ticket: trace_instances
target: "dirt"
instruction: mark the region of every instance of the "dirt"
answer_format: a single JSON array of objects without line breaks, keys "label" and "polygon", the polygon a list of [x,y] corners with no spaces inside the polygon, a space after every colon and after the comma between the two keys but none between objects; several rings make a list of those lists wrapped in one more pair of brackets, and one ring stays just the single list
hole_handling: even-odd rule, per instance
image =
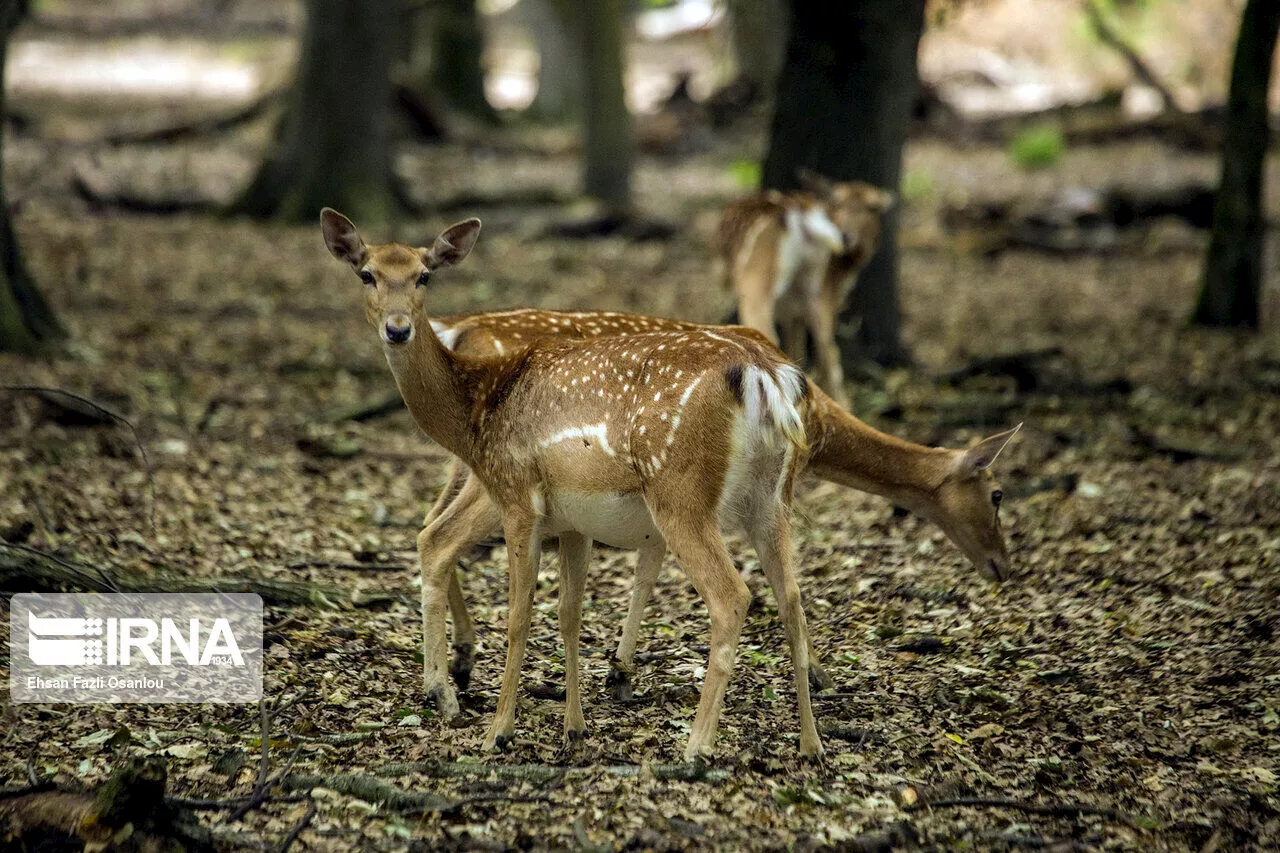
[{"label": "dirt", "polygon": [[[80,154],[18,139],[8,151],[8,184],[23,201],[16,224],[31,267],[72,331],[67,352],[45,362],[0,357],[4,380],[66,388],[112,406],[139,428],[154,471],[154,512],[146,471],[125,428],[65,426],[28,395],[0,394],[0,536],[75,560],[145,575],[162,567],[196,576],[252,574],[321,582],[344,591],[336,602],[267,610],[266,697],[289,706],[272,725],[272,763],[277,770],[300,743],[294,774],[374,773],[395,763],[435,760],[572,768],[534,783],[482,772],[462,781],[410,773],[382,781],[467,802],[446,812],[404,813],[327,789],[311,793],[318,812],[293,849],[889,849],[905,849],[1256,850],[1280,848],[1280,612],[1280,298],[1269,284],[1264,332],[1250,336],[1186,329],[1206,237],[1176,222],[1161,222],[1111,254],[1059,257],[1013,250],[990,259],[939,226],[941,204],[978,193],[1027,195],[1076,182],[1211,180],[1213,160],[1142,144],[1070,151],[1058,172],[1021,174],[1001,151],[912,144],[902,280],[904,330],[917,364],[857,383],[855,411],[870,423],[906,439],[957,446],[1021,422],[1024,429],[998,462],[1016,574],[1001,586],[982,580],[938,530],[869,496],[809,480],[799,488],[796,541],[808,622],[839,694],[815,699],[828,756],[816,766],[797,757],[797,720],[782,627],[749,550],[731,543],[756,592],[722,719],[714,772],[707,781],[661,781],[647,767],[680,760],[707,654],[706,610],[669,557],[641,635],[636,701],[612,702],[603,681],[626,606],[633,556],[605,549],[594,557],[583,630],[587,740],[563,746],[554,564],[544,560],[515,746],[494,757],[478,750],[495,701],[504,646],[506,589],[502,546],[472,554],[462,577],[480,638],[465,726],[443,727],[420,691],[415,533],[443,478],[446,458],[403,413],[364,423],[328,424],[330,415],[387,396],[395,387],[360,307],[359,283],[325,253],[318,230],[212,219],[94,214],[66,194],[64,179]],[[684,224],[671,242],[555,241],[537,235],[558,209],[500,206],[477,210],[487,225],[465,265],[434,280],[429,305],[440,314],[520,305],[633,310],[714,321],[728,310],[703,244],[708,215],[740,189],[729,163],[755,150],[744,142],[682,161],[644,159],[636,181],[643,208]],[[248,793],[257,770],[258,709],[248,706],[8,706],[0,726],[0,784],[20,784],[29,757],[37,773],[63,784],[99,784],[125,754],[165,754],[173,793],[214,798]],[[423,200],[440,202],[461,191],[576,186],[575,156],[538,137],[406,152],[399,165]],[[102,163],[137,180],[197,183],[213,195],[248,175],[253,147],[121,148]],[[997,376],[950,385],[941,378],[973,357],[1057,346],[1028,392]],[[276,799],[224,829],[230,839],[279,841],[308,805]],[[462,212],[403,223],[383,233],[423,242]],[[215,765],[237,747],[250,759],[228,779]],[[946,805],[967,796],[987,805]]]}]

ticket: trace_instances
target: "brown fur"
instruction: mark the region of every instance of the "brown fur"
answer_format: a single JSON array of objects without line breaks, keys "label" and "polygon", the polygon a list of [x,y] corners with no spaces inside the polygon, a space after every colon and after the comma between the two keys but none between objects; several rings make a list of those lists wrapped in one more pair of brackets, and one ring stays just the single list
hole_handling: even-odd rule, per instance
[{"label": "brown fur", "polygon": [[[808,410],[809,470],[819,477],[888,498],[937,523],[980,570],[1001,580],[1009,574],[1009,557],[991,496],[998,486],[987,468],[972,467],[973,453],[982,447],[1001,449],[1013,433],[992,436],[972,451],[944,450],[905,442],[872,429],[841,408],[830,396],[811,386],[812,404]],[[508,354],[539,340],[646,333],[657,330],[688,331],[704,328],[693,322],[613,312],[556,312],[534,309],[441,317],[434,321],[457,351],[476,356],[490,356],[499,348]],[[666,548],[661,542],[640,548],[630,606],[609,679],[618,692],[625,693],[634,665],[634,653],[644,606],[655,584]],[[424,565],[454,566],[461,555],[485,537],[499,531],[496,519],[487,526],[479,512],[474,526],[464,529],[452,524],[435,534],[423,550]],[[455,575],[450,592],[455,654],[455,678],[464,681],[469,674],[474,634]],[[445,488],[424,522],[431,531],[468,475],[464,465],[454,462]],[[753,329],[739,326],[710,328],[729,331],[776,351],[766,337]],[[737,400],[743,399],[742,375],[731,366],[725,381]],[[819,685],[831,683],[810,651],[810,674]]]},{"label": "brown fur", "polygon": [[[579,338],[572,323],[564,337],[539,339],[505,354],[482,358],[456,354],[441,344],[424,310],[425,275],[463,260],[478,236],[479,220],[466,220],[443,232],[430,249],[364,244],[348,219],[326,208],[321,220],[326,245],[364,280],[366,316],[378,331],[400,392],[420,428],[472,469],[452,500],[418,538],[423,564],[424,683],[446,717],[459,712],[453,687],[445,673],[444,614],[457,586],[452,564],[436,559],[440,542],[500,521],[509,553],[508,649],[498,707],[484,744],[491,749],[512,738],[520,672],[527,644],[535,577],[543,535],[559,535],[562,555],[561,624],[568,663],[575,662],[588,537],[639,548],[657,537],[669,546],[709,608],[711,649],[704,686],[685,756],[690,759],[710,752],[749,597],[720,537],[720,522],[735,522],[751,537],[774,590],[791,647],[801,722],[800,750],[807,756],[821,753],[808,695],[808,637],[790,553],[790,500],[796,469],[804,464],[804,424],[810,404],[803,377],[775,351],[761,346],[755,336],[704,328]],[[566,736],[583,731],[577,667],[566,665]],[[739,402],[725,376],[736,365],[755,383]]]},{"label": "brown fur", "polygon": [[[741,322],[762,332],[777,344],[775,320],[782,321],[786,353],[796,362],[804,362],[806,332],[813,338],[819,384],[843,406],[847,403],[838,348],[835,341],[835,320],[860,272],[879,247],[882,214],[892,203],[892,195],[864,182],[833,183],[807,172],[805,178],[814,191],[764,191],[730,203],[723,211],[716,239],[717,252],[724,268],[726,285],[735,293]],[[822,220],[820,225],[806,226],[813,219]]]}]

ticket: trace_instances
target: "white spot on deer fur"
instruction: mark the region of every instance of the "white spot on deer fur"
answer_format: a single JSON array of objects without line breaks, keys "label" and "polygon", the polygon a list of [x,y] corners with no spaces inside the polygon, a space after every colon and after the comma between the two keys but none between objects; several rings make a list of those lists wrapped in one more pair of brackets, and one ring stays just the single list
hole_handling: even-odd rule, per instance
[{"label": "white spot on deer fur", "polygon": [[460,330],[455,327],[449,326],[435,320],[430,320],[430,326],[443,346],[447,349],[453,349],[460,334]]},{"label": "white spot on deer fur", "polygon": [[[601,423],[583,427],[567,427],[540,442],[541,447],[546,448],[567,440],[581,440],[592,437],[596,439],[601,450],[611,457],[617,455],[607,439],[607,424]],[[605,413],[606,420],[609,415]]]}]

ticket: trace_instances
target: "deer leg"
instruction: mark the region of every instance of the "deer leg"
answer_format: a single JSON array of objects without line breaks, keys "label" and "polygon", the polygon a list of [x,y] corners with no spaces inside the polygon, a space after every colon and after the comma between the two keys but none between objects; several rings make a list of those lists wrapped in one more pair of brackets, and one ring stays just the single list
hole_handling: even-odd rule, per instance
[{"label": "deer leg", "polygon": [[803,366],[807,363],[808,355],[807,339],[808,329],[804,316],[792,314],[785,317],[781,323],[783,330],[783,349],[789,359],[799,365]]},{"label": "deer leg", "polygon": [[806,622],[791,555],[790,525],[786,515],[787,509],[780,506],[772,518],[756,524],[748,532],[752,536],[762,567],[771,586],[787,633],[800,716],[800,753],[807,757],[820,757],[824,752],[817,732],[811,705],[809,677],[809,641]]},{"label": "deer leg", "polygon": [[508,508],[503,524],[508,553],[509,599],[507,655],[498,703],[494,719],[484,741],[483,748],[487,751],[492,751],[509,743],[513,739],[515,714],[521,672],[526,652],[531,619],[532,600],[536,584],[536,576],[541,550],[541,538],[533,511],[524,507]]},{"label": "deer leg", "polygon": [[768,336],[776,345],[779,341],[775,323],[773,288],[774,284],[768,270],[761,265],[754,266],[748,265],[739,271],[734,282],[739,312],[739,323],[755,329]]},{"label": "deer leg", "polygon": [[565,651],[565,670],[566,700],[564,730],[566,741],[580,739],[585,735],[586,727],[581,705],[579,659],[579,648],[584,586],[590,556],[591,540],[581,534],[565,532],[559,536],[560,578],[559,622]]},{"label": "deer leg", "polygon": [[632,698],[631,676],[635,674],[635,654],[638,635],[647,602],[656,583],[667,550],[664,542],[644,546],[638,553],[635,574],[628,611],[617,651],[610,663],[610,671],[606,679],[606,684],[615,700],[626,701]]},{"label": "deer leg", "polygon": [[835,326],[837,306],[821,292],[811,292],[806,299],[809,326],[814,338],[815,359],[820,384],[842,408],[849,409],[849,401],[845,388],[840,352],[835,339]]},{"label": "deer leg", "polygon": [[[463,638],[472,633],[471,621],[463,604],[455,567],[459,553],[493,530],[499,523],[499,514],[480,482],[468,473],[465,482],[451,501],[432,509],[438,515],[419,534],[418,541],[422,578],[422,607],[424,670],[424,688],[429,698],[434,698],[444,718],[456,716],[459,710],[453,685],[446,676],[445,611],[447,604],[454,606],[456,621],[459,609],[466,624],[461,633]],[[459,636],[459,628],[455,621],[455,641]]]},{"label": "deer leg", "polygon": [[[451,572],[448,593],[448,603],[452,626],[453,661],[450,666],[450,674],[457,688],[463,692],[467,689],[474,663],[475,634],[473,621],[467,609],[456,571]],[[428,528],[445,512],[458,496],[470,475],[469,469],[459,460],[455,458],[450,463],[445,485],[424,521],[424,529]],[[491,529],[480,533],[472,539],[460,538],[453,560],[455,565],[461,553],[497,528],[497,523]]]},{"label": "deer leg", "polygon": [[710,653],[700,699],[685,754],[687,761],[709,758],[712,754],[725,692],[735,662],[737,647],[750,599],[750,592],[733,565],[715,523],[693,529],[679,518],[657,519],[669,546],[707,606],[711,624]]}]

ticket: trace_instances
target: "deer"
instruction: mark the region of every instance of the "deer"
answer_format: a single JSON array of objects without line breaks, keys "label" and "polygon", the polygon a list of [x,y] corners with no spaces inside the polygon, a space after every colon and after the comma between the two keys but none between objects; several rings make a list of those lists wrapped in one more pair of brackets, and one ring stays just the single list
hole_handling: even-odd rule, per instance
[{"label": "deer", "polygon": [[843,407],[848,407],[839,349],[835,339],[836,319],[860,273],[879,248],[882,215],[892,207],[895,197],[891,192],[860,181],[836,182],[804,168],[798,173],[803,189],[786,192],[767,190],[729,203],[723,210],[714,242],[726,287],[735,294],[740,322],[765,334],[777,345],[776,318],[783,330],[782,346],[792,360],[802,364],[806,361],[806,334],[812,337],[819,385]]},{"label": "deer", "polygon": [[[753,545],[776,599],[789,644],[800,723],[799,752],[815,760],[824,754],[812,713],[807,672],[808,634],[792,557],[790,508],[795,478],[808,449],[805,426],[811,388],[800,369],[751,338],[709,330],[657,331],[636,335],[533,342],[515,352],[484,357],[460,356],[443,345],[425,309],[431,274],[462,262],[477,242],[481,220],[465,219],[440,232],[430,247],[365,243],[352,221],[327,207],[321,213],[321,230],[328,252],[349,266],[363,284],[365,317],[376,330],[394,380],[413,418],[426,435],[464,463],[471,472],[437,524],[500,526],[507,544],[509,594],[506,658],[496,711],[482,743],[487,752],[509,745],[514,736],[516,699],[528,641],[535,577],[543,536],[559,537],[560,625],[565,651],[566,691],[564,726],[566,742],[585,736],[577,661],[582,597],[592,541],[633,549],[660,540],[670,549],[706,605],[710,621],[710,649],[698,706],[684,754],[689,762],[713,756],[716,731],[751,593],[730,558],[720,527],[740,527]],[[447,718],[458,714],[457,697],[445,670],[445,614],[453,568],[424,560],[424,687]],[[433,543],[429,528],[418,535],[420,555]]]},{"label": "deer", "polygon": [[[998,514],[1004,496],[990,468],[1021,426],[987,437],[968,450],[940,449],[904,441],[874,429],[852,415],[819,388],[811,387],[812,400],[805,431],[811,436],[807,467],[817,477],[889,499],[938,525],[982,574],[998,582],[1010,577],[1010,559]],[[443,344],[458,353],[480,357],[514,352],[538,341],[709,329],[753,338],[763,346],[776,350],[766,336],[752,328],[737,326],[709,326],[689,321],[609,311],[552,311],[528,308],[433,318],[430,324]],[[495,520],[478,515],[461,517],[452,506],[471,474],[455,458],[435,504],[426,515],[421,554],[423,577],[456,565],[463,554],[499,529]],[[645,606],[655,586],[666,552],[665,545],[658,540],[639,547],[629,606],[616,653],[611,657],[606,683],[616,700],[631,698],[637,641]],[[459,690],[467,690],[474,661],[475,632],[456,573],[450,572],[449,598],[454,654],[450,673]],[[812,689],[826,689],[835,685],[810,647],[809,674]]]}]

